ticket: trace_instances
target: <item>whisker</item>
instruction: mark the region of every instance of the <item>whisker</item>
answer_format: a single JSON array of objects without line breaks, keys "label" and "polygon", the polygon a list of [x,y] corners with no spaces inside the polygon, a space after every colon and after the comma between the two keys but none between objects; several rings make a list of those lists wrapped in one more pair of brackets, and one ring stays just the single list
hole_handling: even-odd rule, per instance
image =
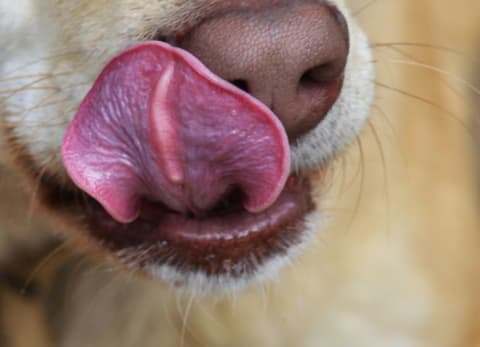
[{"label": "whisker", "polygon": [[[58,87],[54,86],[35,86],[37,87],[32,87],[28,88],[28,90],[41,91],[46,91],[50,90],[51,91],[59,92],[62,90]],[[0,90],[0,96],[3,94],[13,94],[21,92],[26,90],[26,89],[22,87],[21,88],[2,90]]]},{"label": "whisker", "polygon": [[399,88],[389,86],[380,82],[376,81],[375,80],[375,84],[380,87],[410,98],[435,108],[441,111],[446,115],[450,116],[454,120],[460,124],[470,135],[470,136],[474,137],[474,135],[465,122],[460,119],[456,114],[449,110],[444,108],[430,100],[408,92]]},{"label": "whisker", "polygon": [[388,127],[391,131],[395,139],[395,147],[398,148],[399,153],[401,157],[403,165],[407,167],[407,162],[405,153],[402,151],[401,146],[400,136],[398,132],[397,132],[390,119],[383,109],[379,106],[375,104],[374,103],[373,107],[382,117],[382,118],[386,123]]},{"label": "whisker", "polygon": [[[347,160],[345,156],[346,155],[343,155],[339,157],[340,163],[340,169],[342,177],[341,176],[340,185],[340,192],[345,192],[347,188]],[[332,182],[335,180],[331,180]]]},{"label": "whisker", "polygon": [[354,13],[352,13],[354,17],[359,15],[361,14],[378,0],[370,0],[365,3],[357,9],[352,12]]},{"label": "whisker", "polygon": [[[391,50],[413,61],[418,63],[425,64],[425,63],[414,57],[410,54],[399,48],[395,47],[387,47]],[[438,79],[450,90],[461,99],[464,97],[460,94],[462,94],[458,89],[453,87],[451,83],[448,81],[444,79],[439,77]],[[433,67],[435,66],[431,65],[429,65]]]},{"label": "whisker", "polygon": [[393,124],[390,118],[386,113],[379,105],[375,104],[372,105],[372,106],[382,117],[388,127],[396,139],[398,146],[399,144],[399,139],[400,137]]},{"label": "whisker", "polygon": [[387,222],[386,229],[388,234],[390,235],[390,222],[389,224],[391,214],[390,197],[389,185],[387,163],[387,157],[383,147],[381,139],[379,134],[373,122],[369,118],[367,121],[368,126],[371,130],[378,148],[383,170],[383,180],[384,190],[383,188],[384,194],[386,207],[386,218]]},{"label": "whisker", "polygon": [[445,75],[453,79],[459,83],[465,86],[472,91],[477,95],[480,95],[480,89],[478,88],[472,83],[464,79],[459,77],[455,74],[451,72],[431,65],[418,62],[414,61],[409,61],[394,59],[389,59],[389,62],[399,64],[422,68],[428,70],[439,73],[440,74]]},{"label": "whisker", "polygon": [[78,55],[82,53],[79,51],[69,51],[71,52],[66,52],[49,56],[43,57],[33,61],[31,61],[15,68],[15,69],[5,72],[5,75],[11,75],[14,73],[32,66],[33,65],[43,62],[56,59],[63,58],[73,55]]},{"label": "whisker", "polygon": [[20,75],[18,75],[7,77],[0,79],[0,83],[3,83],[15,81],[27,79],[31,79],[40,77],[45,78],[43,77],[54,76],[50,73],[37,73],[39,74]]},{"label": "whisker", "polygon": [[48,169],[49,164],[55,160],[55,155],[51,155],[51,158],[47,160],[44,164],[40,166],[40,170],[36,176],[32,189],[30,191],[30,198],[27,215],[27,220],[30,221],[33,219],[34,214],[37,202],[37,196],[42,183],[42,180],[46,174]]},{"label": "whisker", "polygon": [[185,345],[185,340],[187,331],[188,321],[188,320],[192,306],[194,299],[194,294],[190,294],[184,311],[182,315],[182,325],[180,333],[180,347],[184,347]]},{"label": "whisker", "polygon": [[36,79],[20,87],[18,87],[13,91],[20,91],[30,86],[36,85],[37,83],[51,80],[51,79],[59,77],[67,77],[72,75],[78,72],[77,69],[73,70],[55,73],[41,73],[32,75],[14,76],[13,77],[0,79],[0,84],[5,83],[10,83],[22,80]]},{"label": "whisker", "polygon": [[71,101],[67,98],[63,98],[65,99],[61,99],[43,103],[41,103],[32,107],[23,110],[19,112],[12,113],[9,115],[14,116],[20,116],[24,114],[28,113],[32,111],[51,106],[53,106],[68,102]]},{"label": "whisker", "polygon": [[359,157],[359,164],[357,172],[355,175],[357,178],[360,174],[360,184],[358,192],[350,219],[347,225],[346,231],[349,232],[352,228],[355,218],[358,214],[359,211],[365,184],[365,154],[361,138],[357,138],[356,141]]},{"label": "whisker", "polygon": [[458,56],[465,57],[471,59],[473,58],[466,53],[461,51],[450,47],[444,46],[425,43],[407,42],[390,42],[386,43],[378,42],[377,43],[373,43],[369,46],[375,49],[376,48],[389,48],[391,49],[401,47],[425,48],[441,51],[446,53],[450,53]]},{"label": "whisker", "polygon": [[59,255],[68,247],[68,241],[63,241],[60,245],[56,247],[41,259],[35,267],[34,267],[26,278],[23,286],[22,293],[26,291],[31,285],[36,277],[44,267],[45,267]]},{"label": "whisker", "polygon": [[51,77],[43,77],[28,83],[19,88],[15,91],[0,99],[1,102],[5,102],[14,96],[20,91],[26,90],[34,86],[38,83],[43,82],[49,79]]}]

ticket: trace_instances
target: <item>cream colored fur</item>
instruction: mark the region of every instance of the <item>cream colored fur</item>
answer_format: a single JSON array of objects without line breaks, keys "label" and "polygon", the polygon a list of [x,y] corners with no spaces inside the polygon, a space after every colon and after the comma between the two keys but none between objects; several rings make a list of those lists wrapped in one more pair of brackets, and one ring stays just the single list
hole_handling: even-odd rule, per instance
[{"label": "cream colored fur", "polygon": [[[479,345],[480,236],[477,217],[479,209],[473,156],[469,141],[465,86],[456,76],[462,76],[461,64],[467,62],[474,36],[473,22],[480,8],[473,0],[454,8],[445,1],[403,0],[396,2],[379,1],[355,16],[349,16],[352,50],[342,97],[324,123],[294,150],[295,169],[313,167],[335,154],[326,180],[315,188],[321,207],[309,225],[316,236],[292,262],[268,281],[222,297],[197,296],[177,291],[170,283],[149,280],[116,270],[96,260],[84,266],[71,279],[59,344],[66,347],[81,346],[320,346],[467,347]],[[0,91],[15,89],[37,80],[37,76],[14,80],[10,77],[42,73],[66,75],[47,78],[34,84],[50,88],[33,90],[25,88],[3,97],[3,121],[14,127],[15,133],[41,167],[65,179],[59,158],[59,146],[66,124],[101,67],[113,53],[159,28],[168,32],[200,15],[207,1],[60,0],[7,2],[0,0],[0,28],[4,28]],[[419,42],[451,46],[463,53],[457,54],[443,50],[419,48],[395,55],[385,47],[376,49],[378,76],[374,76],[370,63],[373,58],[356,20],[365,25],[373,42]],[[345,153],[339,152],[359,133],[372,102],[374,79],[380,82],[369,124],[358,141]],[[20,216],[14,222],[35,240],[38,228]],[[31,109],[45,100],[60,104]],[[28,200],[18,203],[18,210],[29,211]],[[383,85],[401,89],[415,97],[408,97]],[[446,69],[450,74],[436,73],[430,65]],[[352,9],[361,8],[361,1],[349,3]],[[344,2],[333,1],[348,15]],[[431,100],[438,106],[428,106],[421,100]],[[3,246],[9,250],[9,237]],[[330,121],[338,120],[334,128]]]}]

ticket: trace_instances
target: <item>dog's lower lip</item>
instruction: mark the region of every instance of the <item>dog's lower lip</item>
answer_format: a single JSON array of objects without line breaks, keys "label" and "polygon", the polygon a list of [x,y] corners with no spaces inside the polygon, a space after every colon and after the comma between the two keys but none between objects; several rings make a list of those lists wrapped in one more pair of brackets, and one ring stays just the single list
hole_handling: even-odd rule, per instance
[{"label": "dog's lower lip", "polygon": [[[262,213],[254,214],[244,211],[233,211],[225,215],[200,218],[186,216],[152,205],[148,206],[148,211],[141,215],[134,223],[122,224],[115,221],[99,206],[87,212],[88,229],[90,234],[113,253],[127,249],[134,253],[139,249],[144,250],[135,265],[140,268],[150,265],[167,265],[175,267],[182,271],[201,272],[213,275],[221,274],[227,271],[231,274],[231,270],[225,269],[225,261],[241,269],[239,274],[256,271],[254,267],[275,256],[287,252],[289,247],[301,242],[303,227],[303,218],[313,207],[310,192],[309,180],[292,175],[278,200],[268,209]],[[256,264],[250,263],[250,259],[255,259]],[[135,258],[135,253],[130,258]]]}]

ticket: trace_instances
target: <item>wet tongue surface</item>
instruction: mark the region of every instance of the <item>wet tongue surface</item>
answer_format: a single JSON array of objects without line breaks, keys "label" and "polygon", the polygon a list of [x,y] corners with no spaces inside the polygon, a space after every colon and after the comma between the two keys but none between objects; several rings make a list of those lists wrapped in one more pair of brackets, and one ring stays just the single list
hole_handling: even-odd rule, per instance
[{"label": "wet tongue surface", "polygon": [[266,106],[213,74],[188,52],[159,42],[145,42],[125,50],[109,62],[82,103],[66,133],[62,148],[63,161],[68,173],[76,185],[97,200],[113,218],[122,223],[132,222],[139,216],[142,200],[158,201],[180,213],[201,213],[212,208],[233,189],[242,191],[243,205],[249,212],[258,212],[267,208],[277,199],[285,184],[289,171],[290,161],[288,141],[282,125]]}]

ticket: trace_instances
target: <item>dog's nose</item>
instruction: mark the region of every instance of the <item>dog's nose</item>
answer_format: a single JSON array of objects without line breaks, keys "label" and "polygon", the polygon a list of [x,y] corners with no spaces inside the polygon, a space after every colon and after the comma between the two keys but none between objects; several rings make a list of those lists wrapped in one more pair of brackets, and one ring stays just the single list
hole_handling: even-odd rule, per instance
[{"label": "dog's nose", "polygon": [[332,6],[316,3],[295,1],[282,5],[260,8],[246,8],[232,9],[210,17],[198,25],[181,39],[178,45],[194,54],[215,73],[253,95],[269,107],[281,120],[291,141],[312,129],[324,118],[340,94],[349,47],[348,30],[343,16]]}]

